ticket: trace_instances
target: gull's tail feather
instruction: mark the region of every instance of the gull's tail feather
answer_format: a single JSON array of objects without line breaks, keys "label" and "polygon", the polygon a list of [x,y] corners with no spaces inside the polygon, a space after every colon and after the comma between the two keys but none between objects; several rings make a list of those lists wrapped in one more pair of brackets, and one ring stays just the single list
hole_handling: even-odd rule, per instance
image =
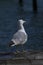
[{"label": "gull's tail feather", "polygon": [[15,46],[15,42],[14,44],[12,40],[9,44],[9,47]]}]

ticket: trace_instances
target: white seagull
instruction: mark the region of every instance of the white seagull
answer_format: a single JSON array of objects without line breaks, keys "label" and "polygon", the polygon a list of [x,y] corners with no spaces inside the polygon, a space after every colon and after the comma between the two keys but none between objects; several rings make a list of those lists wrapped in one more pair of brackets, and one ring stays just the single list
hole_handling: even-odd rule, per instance
[{"label": "white seagull", "polygon": [[10,46],[13,46],[21,44],[23,48],[23,44],[25,44],[27,40],[28,37],[23,25],[26,21],[25,21],[21,19],[19,20],[18,20],[20,24],[20,29],[14,34],[12,40],[11,38],[11,42]]}]

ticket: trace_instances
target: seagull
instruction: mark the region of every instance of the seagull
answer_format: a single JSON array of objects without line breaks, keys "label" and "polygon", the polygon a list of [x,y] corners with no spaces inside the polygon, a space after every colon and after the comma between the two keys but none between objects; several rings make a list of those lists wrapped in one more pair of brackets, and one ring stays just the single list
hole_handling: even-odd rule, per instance
[{"label": "seagull", "polygon": [[25,21],[21,19],[19,20],[18,20],[20,24],[20,29],[14,34],[12,38],[9,46],[12,47],[16,45],[22,45],[22,48],[23,46],[26,42],[28,38],[28,36],[25,30],[23,24],[27,21]]}]

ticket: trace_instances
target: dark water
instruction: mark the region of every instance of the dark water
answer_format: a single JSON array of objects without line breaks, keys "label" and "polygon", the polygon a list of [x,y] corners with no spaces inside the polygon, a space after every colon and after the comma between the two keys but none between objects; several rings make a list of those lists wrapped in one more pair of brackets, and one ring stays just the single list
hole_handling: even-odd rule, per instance
[{"label": "dark water", "polygon": [[[28,3],[26,7],[26,5],[22,8],[23,7],[20,8],[18,4],[18,0],[17,1],[11,0],[13,1],[9,0],[4,0],[6,1],[0,1],[0,51],[4,51],[8,52],[11,51],[15,51],[16,49],[16,47],[8,48],[7,45],[10,41],[14,33],[16,33],[17,29],[18,31],[18,25],[17,27],[18,21],[18,19],[22,18],[27,21],[24,25],[25,28],[28,35],[28,40],[24,45],[24,49],[31,50],[43,50],[43,12],[39,12],[36,14],[34,14],[32,10],[32,6],[31,5],[29,9],[27,6],[28,6]],[[18,48],[20,51],[21,46],[19,46]],[[29,6],[31,4],[31,0],[30,2]],[[24,3],[26,3],[25,1]]]}]

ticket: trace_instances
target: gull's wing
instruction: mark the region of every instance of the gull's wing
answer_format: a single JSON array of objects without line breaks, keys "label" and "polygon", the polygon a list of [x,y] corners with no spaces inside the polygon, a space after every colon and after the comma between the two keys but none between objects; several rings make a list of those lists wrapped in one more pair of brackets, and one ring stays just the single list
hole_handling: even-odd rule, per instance
[{"label": "gull's wing", "polygon": [[13,35],[12,41],[15,41],[15,45],[20,44],[24,44],[26,42],[27,38],[27,35],[23,32],[19,31]]}]

